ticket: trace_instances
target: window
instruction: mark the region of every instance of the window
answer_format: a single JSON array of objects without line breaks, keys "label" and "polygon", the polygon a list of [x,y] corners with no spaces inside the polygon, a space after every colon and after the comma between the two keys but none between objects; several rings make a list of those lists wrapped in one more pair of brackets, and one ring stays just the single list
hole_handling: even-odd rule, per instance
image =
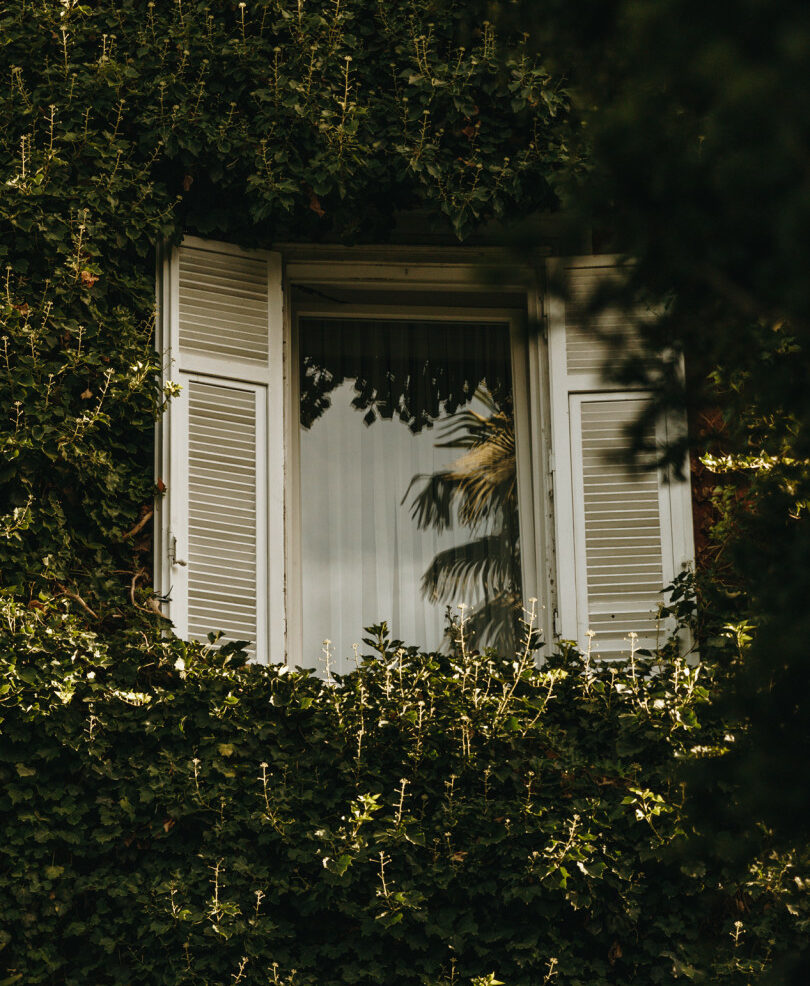
[{"label": "window", "polygon": [[[387,620],[395,636],[432,649],[442,646],[448,610],[463,602],[476,644],[510,647],[524,600],[535,597],[542,632],[584,642],[591,628],[601,653],[620,653],[631,630],[645,641],[656,635],[661,589],[692,558],[689,484],[669,482],[654,472],[634,473],[615,459],[625,441],[624,425],[636,415],[645,394],[607,388],[599,375],[606,353],[581,327],[581,300],[613,267],[604,257],[565,261],[575,290],[567,303],[543,298],[533,271],[502,268],[497,279],[486,276],[496,258],[479,253],[427,254],[394,247],[375,257],[337,249],[324,256],[251,252],[189,237],[160,265],[159,300],[166,377],[182,385],[160,427],[158,472],[166,483],[156,557],[156,585],[171,598],[169,614],[179,635],[201,639],[217,628],[233,639],[249,639],[254,658],[314,666],[327,637],[335,671],[351,668],[352,646],[368,623]],[[527,334],[527,321],[546,311],[549,339]]]}]

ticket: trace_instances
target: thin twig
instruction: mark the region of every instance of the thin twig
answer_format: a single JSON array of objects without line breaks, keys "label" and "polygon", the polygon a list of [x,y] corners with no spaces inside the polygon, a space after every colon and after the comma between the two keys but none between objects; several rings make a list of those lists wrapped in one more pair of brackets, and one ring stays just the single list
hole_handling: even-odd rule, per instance
[{"label": "thin twig", "polygon": [[154,509],[149,509],[139,521],[127,532],[122,536],[122,540],[126,540],[138,534],[152,518],[154,513]]},{"label": "thin twig", "polygon": [[58,583],[62,595],[67,597],[73,600],[79,604],[93,619],[98,620],[100,619],[97,613],[95,613],[79,594],[67,589],[62,585]]},{"label": "thin twig", "polygon": [[144,569],[138,569],[133,576],[130,585],[130,601],[134,608],[151,616],[157,616],[164,620],[169,619],[160,611],[160,604],[157,598],[152,594],[147,600],[147,605],[143,606],[138,603],[135,598],[135,591],[138,581],[148,574]]}]

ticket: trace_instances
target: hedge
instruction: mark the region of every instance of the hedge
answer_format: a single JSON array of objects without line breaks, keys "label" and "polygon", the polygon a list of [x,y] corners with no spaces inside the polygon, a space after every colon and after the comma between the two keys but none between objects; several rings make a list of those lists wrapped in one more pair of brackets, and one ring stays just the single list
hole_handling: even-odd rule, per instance
[{"label": "hedge", "polygon": [[712,678],[703,667],[637,655],[627,664],[605,664],[566,648],[536,667],[533,641],[508,659],[468,652],[459,644],[450,655],[424,654],[389,639],[384,624],[371,630],[356,670],[337,682],[283,666],[245,665],[243,652],[133,635],[105,642],[66,613],[28,611],[5,599],[0,634],[0,813],[5,821],[0,857],[2,983],[178,986],[182,983],[441,986],[499,981],[514,986],[700,982],[742,985],[790,953],[807,933],[809,912],[800,894],[809,859],[777,854],[763,832],[760,857],[740,863],[709,856],[695,863],[680,765],[720,752],[734,740],[711,715]]}]

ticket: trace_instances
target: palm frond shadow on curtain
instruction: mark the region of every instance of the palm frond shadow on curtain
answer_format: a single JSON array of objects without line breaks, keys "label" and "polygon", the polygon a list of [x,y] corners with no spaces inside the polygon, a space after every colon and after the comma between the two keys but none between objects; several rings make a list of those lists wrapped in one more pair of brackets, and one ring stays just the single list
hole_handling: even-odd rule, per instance
[{"label": "palm frond shadow on curtain", "polygon": [[452,528],[456,522],[475,536],[471,540],[437,553],[420,582],[423,595],[431,602],[452,605],[473,599],[477,600],[467,615],[466,634],[476,647],[491,646],[506,652],[514,647],[516,624],[521,604],[514,423],[511,408],[501,408],[483,385],[476,392],[477,401],[484,406],[484,414],[469,408],[455,414],[442,431],[437,447],[459,449],[462,453],[449,469],[415,476],[402,502],[421,484],[413,498],[410,515],[420,529],[435,528],[439,533]]}]

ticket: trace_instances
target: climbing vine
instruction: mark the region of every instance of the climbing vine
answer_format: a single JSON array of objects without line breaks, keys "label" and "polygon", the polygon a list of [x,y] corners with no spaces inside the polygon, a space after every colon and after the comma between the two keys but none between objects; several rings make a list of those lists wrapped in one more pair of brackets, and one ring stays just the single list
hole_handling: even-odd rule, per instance
[{"label": "climbing vine", "polygon": [[536,668],[531,634],[506,658],[470,652],[461,641],[449,655],[421,654],[374,627],[361,647],[357,670],[335,682],[285,667],[250,666],[231,644],[218,651],[161,637],[102,639],[66,614],[36,612],[2,599],[0,614],[0,815],[4,820],[0,859],[0,982],[26,984],[316,986],[394,982],[407,986],[607,986],[688,981],[737,986],[759,981],[794,952],[808,932],[806,853],[779,852],[763,828],[751,860],[736,856],[733,844],[695,859],[690,811],[679,772],[727,750],[741,736],[713,716],[714,672],[662,656],[654,662],[640,654],[618,667],[566,649]]},{"label": "climbing vine", "polygon": [[392,981],[430,986],[667,982],[678,978],[747,984],[806,935],[807,859],[775,849],[764,830],[754,859],[681,857],[690,833],[677,766],[725,751],[738,735],[711,713],[712,680],[679,661],[603,667],[567,650],[538,670],[528,648],[516,655],[421,655],[376,630],[360,652],[372,655],[337,688],[303,672],[248,665],[233,647],[218,651],[166,637],[150,586],[153,503],[164,487],[153,466],[154,424],[172,395],[157,388],[161,356],[155,353],[155,249],[189,232],[257,247],[288,241],[382,242],[402,214],[417,213],[424,228],[463,240],[487,222],[556,208],[558,175],[577,173],[568,136],[573,123],[565,81],[548,73],[522,35],[498,37],[489,22],[472,23],[462,0],[98,0],[21,0],[0,6],[0,816],[4,819],[0,864],[0,983],[63,984],[267,983],[304,986]]}]

